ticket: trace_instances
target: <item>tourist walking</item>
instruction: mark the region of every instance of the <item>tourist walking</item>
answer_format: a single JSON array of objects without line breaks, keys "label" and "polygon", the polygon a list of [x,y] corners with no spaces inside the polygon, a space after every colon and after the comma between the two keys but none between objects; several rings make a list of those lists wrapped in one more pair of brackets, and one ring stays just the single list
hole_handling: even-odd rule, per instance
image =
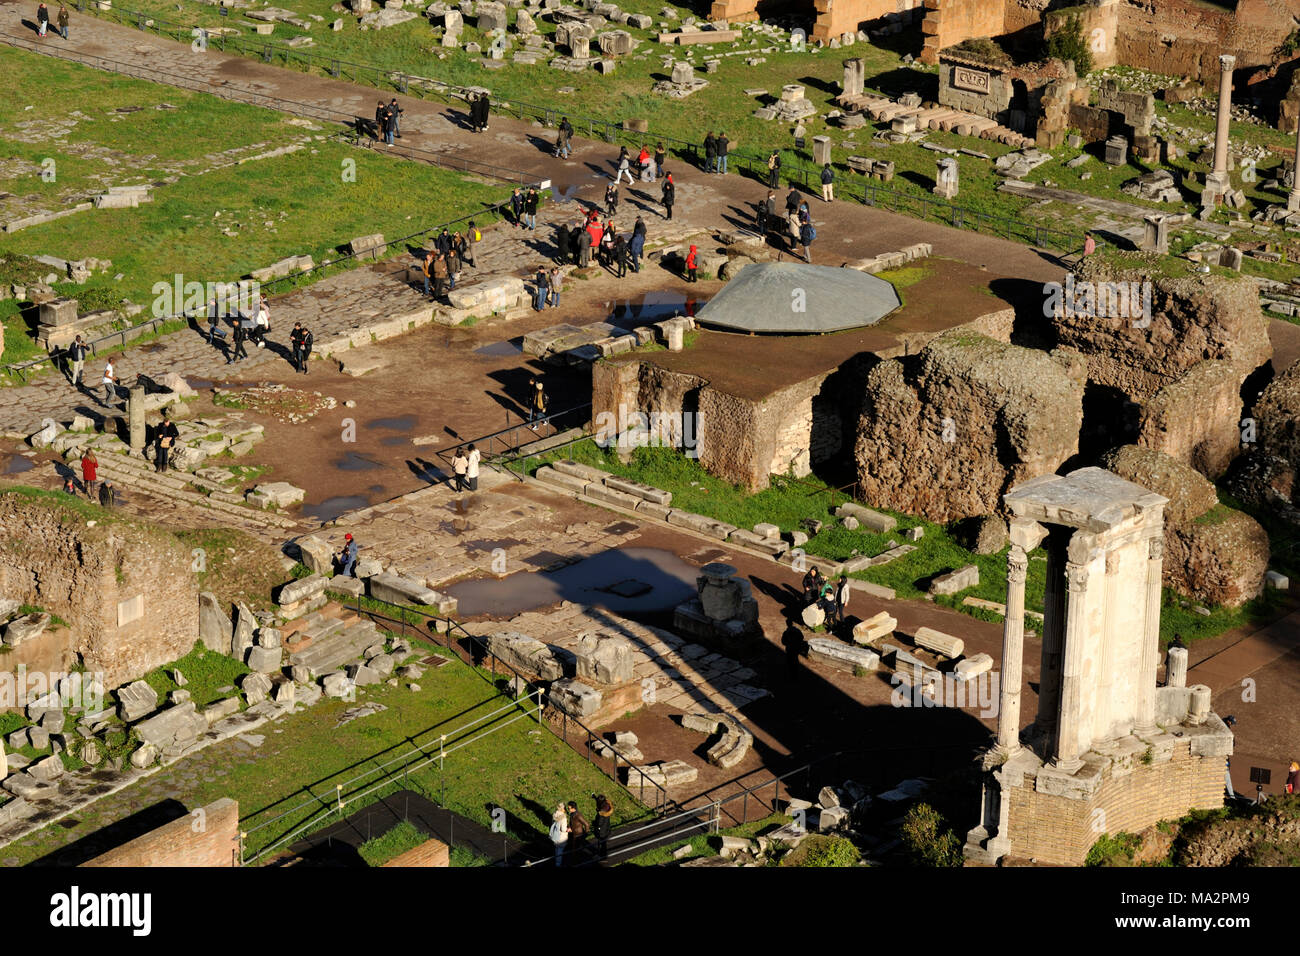
[{"label": "tourist walking", "polygon": [[490,111],[491,107],[490,102],[490,95],[486,92],[482,92],[479,98],[479,121],[480,119],[479,131],[482,132],[489,130]]},{"label": "tourist walking", "polygon": [[797,212],[792,212],[787,217],[786,224],[789,243],[789,251],[793,254],[799,241],[801,233],[801,224]]},{"label": "tourist walking", "polygon": [[638,216],[634,225],[632,236],[628,244],[628,252],[629,264],[635,274],[640,272],[640,261],[643,253],[646,236],[646,227],[643,219]]},{"label": "tourist walking", "polygon": [[563,866],[563,857],[569,836],[569,823],[564,804],[560,804],[553,814],[553,820],[549,833],[554,849],[555,866],[558,868]]},{"label": "tourist walking", "polygon": [[38,6],[37,14],[38,36],[45,37],[47,33],[49,22],[49,13],[45,3],[41,2]]},{"label": "tourist walking", "polygon": [[446,294],[449,274],[447,258],[441,252],[435,252],[434,261],[432,265],[434,295],[434,299],[440,299]]},{"label": "tourist walking", "polygon": [[453,479],[452,483],[454,490],[458,493],[465,491],[467,486],[466,476],[468,469],[468,458],[463,447],[458,447],[452,459]]},{"label": "tourist walking", "polygon": [[357,560],[359,548],[351,533],[346,533],[343,547],[336,558],[339,569],[339,573],[343,576],[354,576],[355,565]]},{"label": "tourist walking", "polygon": [[549,288],[548,274],[544,266],[539,266],[536,275],[533,307],[535,311],[540,311],[545,310],[549,296],[548,286]]},{"label": "tourist walking", "polygon": [[466,236],[466,260],[471,268],[477,268],[476,263],[476,247],[482,240],[482,234],[473,221],[469,221]]},{"label": "tourist walking", "polygon": [[811,222],[805,222],[800,226],[799,237],[799,241],[802,247],[803,253],[803,257],[805,261],[810,263],[810,247],[812,243],[816,238],[816,231]]},{"label": "tourist walking", "polygon": [[379,99],[375,113],[375,121],[374,138],[377,142],[384,135],[387,123],[387,109],[383,101]]},{"label": "tourist walking", "polygon": [[89,350],[81,335],[77,334],[73,342],[68,346],[67,355],[69,363],[68,372],[70,383],[79,390],[82,386],[82,378],[85,360]]},{"label": "tourist walking", "polygon": [[626,174],[629,186],[635,184],[630,168],[630,159],[626,147],[622,147],[617,161],[617,169],[614,181],[616,185],[621,182],[623,176]]},{"label": "tourist walking", "polygon": [[301,361],[300,370],[302,374],[308,374],[309,365],[308,362],[313,348],[314,338],[312,331],[308,328],[304,326],[302,330],[301,349]]},{"label": "tourist walking", "polygon": [[87,448],[81,459],[83,487],[88,497],[92,502],[96,499],[98,460],[93,449]]},{"label": "tourist walking", "polygon": [[851,586],[845,573],[841,575],[834,588],[833,594],[831,620],[832,626],[841,626],[844,622],[844,613],[851,596]]},{"label": "tourist walking", "polygon": [[672,208],[675,201],[675,185],[673,181],[671,173],[666,173],[662,190],[662,195],[661,200],[665,210],[665,219],[672,220]]},{"label": "tourist walking", "polygon": [[654,155],[655,175],[656,180],[663,177],[664,173],[664,164],[666,160],[666,149],[662,143],[657,143]]},{"label": "tourist walking", "polygon": [[512,216],[514,224],[518,227],[523,227],[523,204],[524,198],[519,189],[515,188],[512,192],[509,202]]},{"label": "tourist walking", "polygon": [[802,582],[804,603],[805,607],[815,602],[820,594],[824,580],[817,566],[812,566],[805,575]]},{"label": "tourist walking", "polygon": [[629,255],[627,242],[624,236],[620,234],[616,234],[612,244],[611,254],[616,267],[616,276],[621,279],[625,277]]},{"label": "tourist walking", "polygon": [[604,197],[606,216],[610,217],[616,216],[619,197],[618,185],[614,183],[609,183],[606,188]]},{"label": "tourist walking", "polygon": [[471,443],[468,447],[467,454],[466,479],[469,491],[474,492],[478,490],[478,482],[481,458],[481,452],[477,449],[475,444]]},{"label": "tourist walking", "polygon": [[549,299],[548,305],[553,308],[558,308],[560,301],[562,274],[558,267],[553,267],[549,270],[548,277]]},{"label": "tourist walking", "polygon": [[111,480],[106,478],[100,486],[98,495],[100,507],[111,510],[116,504],[116,490]]},{"label": "tourist walking", "polygon": [[779,187],[779,183],[781,163],[781,159],[779,150],[773,150],[769,156],[767,161],[768,175],[768,188],[774,191]]},{"label": "tourist walking", "polygon": [[727,159],[730,146],[730,142],[725,133],[723,131],[718,137],[716,141],[717,161],[717,172],[725,175],[728,171]]},{"label": "tourist walking", "polygon": [[576,801],[571,800],[566,804],[569,831],[568,850],[571,864],[585,848],[585,844],[590,834],[590,825],[586,819],[580,812]]},{"label": "tourist walking", "polygon": [[822,197],[825,202],[831,202],[834,198],[834,173],[830,163],[826,163],[821,171],[820,178],[822,190]]},{"label": "tourist walking", "polygon": [[65,40],[69,40],[68,28],[70,16],[66,6],[61,4],[57,17],[57,21],[61,37]]},{"label": "tourist walking", "polygon": [[765,199],[758,205],[756,218],[758,231],[760,235],[766,238],[775,213],[776,196],[774,191],[769,190]]},{"label": "tourist walking", "polygon": [[608,841],[612,828],[612,818],[613,808],[612,804],[605,795],[599,794],[595,796],[596,814],[592,827],[592,832],[595,839],[598,856],[603,859],[607,856],[608,848]]},{"label": "tourist walking", "polygon": [[685,273],[686,281],[694,284],[697,280],[698,250],[696,245],[691,245],[685,260]]},{"label": "tourist walking", "polygon": [[[304,330],[300,322],[296,322],[291,332],[290,339],[292,362],[295,372],[301,372],[304,366],[303,347]],[[426,270],[426,295],[428,290],[428,276]]]},{"label": "tourist walking", "polygon": [[431,282],[433,266],[436,255],[436,250],[431,248],[426,254],[422,263],[422,271],[424,276],[423,293],[426,297],[431,295]]},{"label": "tourist walking", "polygon": [[444,226],[435,240],[435,247],[438,253],[446,256],[450,250],[452,245],[452,239],[448,231],[447,227]]},{"label": "tourist walking", "polygon": [[796,188],[792,186],[785,200],[785,207],[788,215],[796,213],[799,207],[801,200],[801,196]]},{"label": "tourist walking", "polygon": [[245,341],[247,333],[245,326],[245,321],[242,316],[234,321],[234,327],[232,339],[234,348],[233,355],[227,358],[226,364],[229,364],[240,359],[248,357],[245,347]]},{"label": "tourist walking", "polygon": [[537,423],[545,417],[547,406],[547,399],[542,382],[534,381],[529,408],[530,414],[529,421],[531,430],[537,431]]},{"label": "tourist walking", "polygon": [[577,239],[577,263],[580,268],[585,268],[590,264],[591,235],[589,229],[579,229],[579,233]]},{"label": "tourist walking", "polygon": [[103,405],[111,407],[115,404],[117,396],[117,388],[118,378],[115,372],[115,365],[111,356],[106,363],[102,379],[104,394]]},{"label": "tourist walking", "polygon": [[703,143],[705,162],[704,171],[709,174],[714,173],[717,161],[717,142],[711,130],[706,135]]},{"label": "tourist walking", "polygon": [[175,442],[179,437],[179,432],[175,425],[170,419],[165,409],[162,413],[162,419],[157,429],[155,437],[155,471],[159,473],[165,472],[168,467],[170,454]]},{"label": "tourist walking", "polygon": [[388,105],[388,109],[391,119],[391,124],[393,133],[396,138],[402,138],[400,131],[400,116],[404,111],[398,104],[397,98],[393,97]]},{"label": "tourist walking", "polygon": [[270,332],[269,309],[264,296],[259,304],[258,311],[254,320],[252,331],[255,345],[259,348],[265,348],[266,335]]},{"label": "tourist walking", "polygon": [[535,230],[536,224],[536,216],[541,202],[539,193],[536,187],[530,187],[524,201],[524,210],[527,221],[527,225],[530,230]]}]

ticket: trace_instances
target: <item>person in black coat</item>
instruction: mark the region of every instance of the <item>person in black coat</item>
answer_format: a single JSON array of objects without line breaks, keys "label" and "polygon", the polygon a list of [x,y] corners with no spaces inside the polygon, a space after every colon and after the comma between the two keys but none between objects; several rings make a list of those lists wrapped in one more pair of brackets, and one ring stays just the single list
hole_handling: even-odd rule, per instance
[{"label": "person in black coat", "polygon": [[672,173],[666,173],[664,183],[662,187],[662,203],[665,208],[665,219],[672,220],[672,208],[675,201],[675,185],[672,179]]}]

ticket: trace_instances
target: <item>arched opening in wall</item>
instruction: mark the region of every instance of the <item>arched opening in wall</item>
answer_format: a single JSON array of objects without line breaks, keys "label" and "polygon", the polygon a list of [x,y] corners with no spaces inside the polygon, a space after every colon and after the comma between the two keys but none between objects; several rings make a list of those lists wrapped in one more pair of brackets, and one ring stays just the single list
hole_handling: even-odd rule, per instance
[{"label": "arched opening in wall", "polygon": [[1012,78],[1012,95],[1007,111],[1006,125],[1015,131],[1027,134],[1032,133],[1029,118],[1032,114],[1030,108],[1030,98],[1028,86],[1024,80]]},{"label": "arched opening in wall", "polygon": [[1106,451],[1117,446],[1134,443],[1138,437],[1140,405],[1130,400],[1126,393],[1115,387],[1088,382],[1085,387],[1082,405],[1082,426],[1080,431],[1078,455],[1065,463],[1060,471],[1092,464]]},{"label": "arched opening in wall", "polygon": [[813,475],[834,487],[844,487],[856,481],[857,470],[853,456],[867,375],[880,360],[879,356],[865,352],[851,358],[825,378],[819,391],[812,399],[812,423],[810,433],[810,464]]}]

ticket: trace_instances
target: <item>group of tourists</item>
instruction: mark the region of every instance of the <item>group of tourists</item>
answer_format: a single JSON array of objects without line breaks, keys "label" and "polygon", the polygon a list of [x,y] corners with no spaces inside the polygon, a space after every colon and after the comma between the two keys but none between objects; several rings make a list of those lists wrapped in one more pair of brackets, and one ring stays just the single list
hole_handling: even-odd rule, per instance
[{"label": "group of tourists", "polygon": [[612,828],[613,804],[604,794],[596,794],[594,798],[596,810],[595,822],[589,822],[580,811],[576,800],[559,804],[553,814],[549,834],[554,850],[555,867],[562,867],[567,852],[571,866],[576,864],[578,858],[587,854],[587,841],[594,837],[594,851],[596,859],[605,859],[608,851],[608,841]]},{"label": "group of tourists", "polygon": [[[42,38],[47,35],[50,22],[50,15],[46,4],[42,2],[38,6],[36,14],[37,34]],[[60,36],[65,40],[69,39],[68,28],[70,17],[67,7],[61,4],[57,16],[57,23]]]},{"label": "group of tourists", "polygon": [[475,132],[482,132],[488,129],[490,109],[490,101],[488,92],[481,92],[477,94],[469,93],[469,121],[471,130]]},{"label": "group of tourists", "polygon": [[776,192],[770,189],[765,198],[758,204],[756,212],[756,227],[765,238],[774,233],[778,238],[783,236],[788,243],[788,251],[793,254],[797,247],[801,247],[804,260],[810,262],[810,247],[817,237],[808,204],[796,188],[791,187],[784,204],[784,219],[778,213]]},{"label": "group of tourists", "polygon": [[401,138],[400,129],[400,116],[404,111],[398,104],[397,100],[394,96],[389,103],[385,104],[382,100],[378,101],[375,113],[375,125],[373,136],[376,141],[382,136],[386,145],[393,146],[395,138]]},{"label": "group of tourists", "polygon": [[426,253],[422,265],[424,280],[423,290],[425,295],[438,300],[455,288],[464,266],[474,267],[476,262],[476,248],[482,240],[481,232],[471,220],[464,232],[452,233],[444,226]]},{"label": "group of tourists", "polygon": [[846,574],[841,574],[837,581],[831,581],[821,574],[817,567],[813,566],[805,575],[802,582],[803,594],[803,604],[805,608],[814,604],[818,605],[825,614],[828,628],[832,629],[844,623],[844,611],[850,599],[851,586]]},{"label": "group of tourists", "polygon": [[601,221],[599,210],[593,208],[588,210],[583,219],[559,225],[556,236],[557,262],[571,263],[584,268],[590,264],[594,250],[597,262],[620,278],[624,277],[629,268],[635,273],[640,271],[647,231],[643,217],[637,216],[631,235],[622,235],[612,218],[617,208],[617,187],[611,184],[606,193],[606,219]]},{"label": "group of tourists", "polygon": [[724,131],[715,137],[712,131],[709,131],[704,140],[704,154],[705,160],[704,171],[708,173],[727,174],[728,154],[732,144]]},{"label": "group of tourists", "polygon": [[457,492],[472,491],[477,491],[481,454],[474,443],[470,443],[467,447],[458,447],[452,459],[453,476],[449,481]]},{"label": "group of tourists", "polygon": [[509,201],[512,223],[518,227],[536,230],[536,216],[542,202],[540,193],[536,185],[523,190],[519,188],[514,189]]},{"label": "group of tourists", "polygon": [[[102,507],[111,509],[117,504],[117,493],[112,481],[108,478],[100,479],[98,474],[100,465],[93,448],[86,448],[80,460],[82,473],[81,490],[92,503],[96,502]],[[75,473],[69,468],[64,473],[63,491],[75,497],[78,493]]]}]

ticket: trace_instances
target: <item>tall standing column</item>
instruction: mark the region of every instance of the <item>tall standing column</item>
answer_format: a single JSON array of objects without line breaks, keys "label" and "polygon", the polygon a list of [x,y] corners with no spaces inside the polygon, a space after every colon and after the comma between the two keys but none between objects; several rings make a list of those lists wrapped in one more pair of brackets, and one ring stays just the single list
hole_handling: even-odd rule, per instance
[{"label": "tall standing column", "polygon": [[1146,565],[1144,635],[1138,680],[1138,704],[1135,720],[1135,733],[1151,733],[1155,731],[1156,672],[1159,660],[1159,639],[1164,540],[1161,531],[1148,539],[1148,560]]},{"label": "tall standing column", "polygon": [[1004,627],[997,750],[1008,757],[1020,750],[1019,731],[1023,657],[1025,587],[1027,575],[1028,558],[1025,549],[1013,542],[1008,553],[1008,586]]},{"label": "tall standing column", "polygon": [[1295,159],[1293,167],[1293,184],[1288,196],[1287,208],[1290,213],[1300,211],[1300,120],[1297,124],[1295,150]]},{"label": "tall standing column", "polygon": [[1072,772],[1082,765],[1080,750],[1080,719],[1083,659],[1087,634],[1087,591],[1089,580],[1089,569],[1086,564],[1069,561],[1066,567],[1068,596],[1061,683],[1061,698],[1054,765],[1063,771]]},{"label": "tall standing column", "polygon": [[1232,72],[1235,65],[1235,56],[1227,54],[1218,57],[1221,71],[1213,170],[1207,177],[1202,199],[1202,206],[1211,206],[1217,204],[1224,194],[1231,189],[1229,170],[1229,127],[1231,116]]}]

